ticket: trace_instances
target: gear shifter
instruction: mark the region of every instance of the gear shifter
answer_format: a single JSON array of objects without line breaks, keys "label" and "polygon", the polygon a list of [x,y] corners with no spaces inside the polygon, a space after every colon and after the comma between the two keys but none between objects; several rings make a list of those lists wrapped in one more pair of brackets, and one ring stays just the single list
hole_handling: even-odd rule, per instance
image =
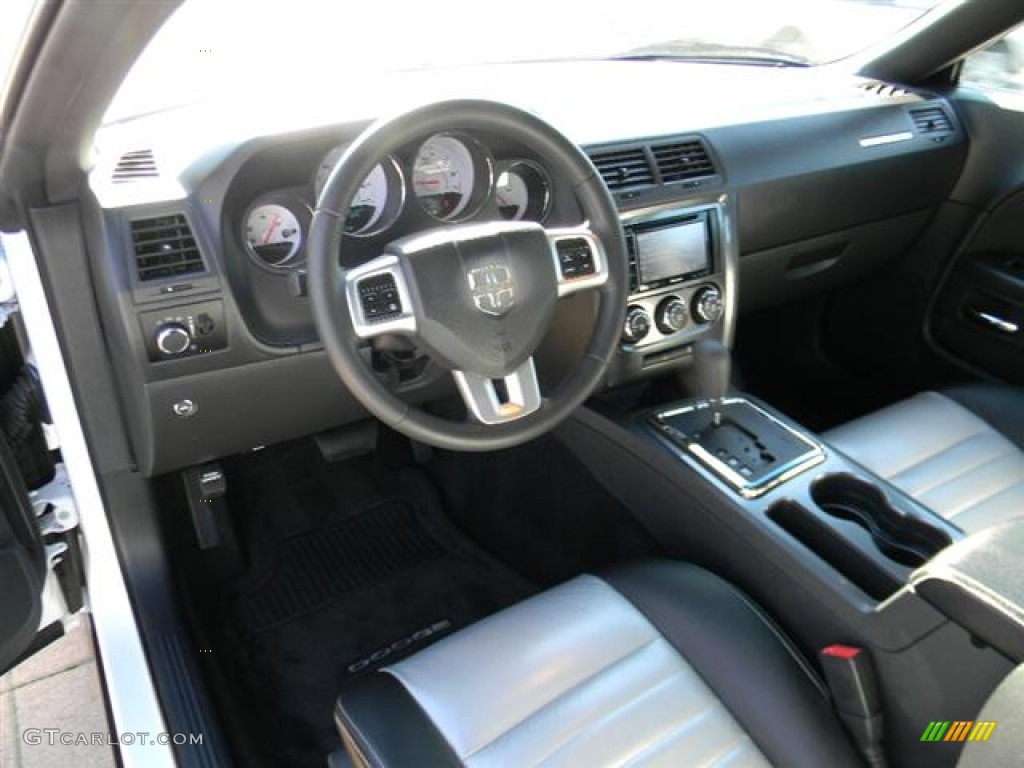
[{"label": "gear shifter", "polygon": [[707,400],[711,406],[713,422],[716,426],[721,425],[721,402],[727,393],[730,381],[731,369],[731,352],[720,340],[702,339],[694,343],[694,354],[697,396],[701,399]]},{"label": "gear shifter", "polygon": [[731,376],[731,357],[729,349],[719,341],[700,340],[693,347],[694,364],[693,369],[696,400],[683,402],[648,415],[649,424],[679,452],[715,474],[745,498],[754,498],[787,478],[824,460],[824,451],[811,438],[788,426],[763,408],[740,394],[727,398]]}]

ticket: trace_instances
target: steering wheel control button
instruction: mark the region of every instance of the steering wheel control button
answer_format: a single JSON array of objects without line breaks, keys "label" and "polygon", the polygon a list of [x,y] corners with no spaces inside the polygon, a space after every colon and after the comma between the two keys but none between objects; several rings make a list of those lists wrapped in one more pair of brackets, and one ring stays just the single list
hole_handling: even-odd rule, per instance
[{"label": "steering wheel control button", "polygon": [[680,331],[687,325],[689,312],[687,304],[678,297],[673,295],[662,300],[658,305],[656,311],[656,322],[658,330],[663,334],[670,335]]},{"label": "steering wheel control button", "polygon": [[700,324],[713,324],[720,319],[724,311],[724,306],[720,289],[715,284],[709,284],[699,289],[694,296],[692,311],[694,317]]},{"label": "steering wheel control button", "polygon": [[192,341],[188,328],[179,323],[166,323],[158,329],[156,337],[156,345],[162,354],[168,356],[177,356],[187,351],[191,345]]},{"label": "steering wheel control button", "polygon": [[585,238],[567,238],[556,241],[556,245],[559,267],[563,279],[568,280],[593,275],[596,269],[594,257],[590,244]]},{"label": "steering wheel control button", "polygon": [[623,341],[629,344],[635,344],[641,341],[649,332],[651,328],[651,319],[646,309],[640,306],[630,306],[627,311],[622,337]]},{"label": "steering wheel control button", "polygon": [[358,283],[358,293],[363,316],[368,322],[384,320],[401,315],[403,310],[394,276],[390,272],[365,278]]}]

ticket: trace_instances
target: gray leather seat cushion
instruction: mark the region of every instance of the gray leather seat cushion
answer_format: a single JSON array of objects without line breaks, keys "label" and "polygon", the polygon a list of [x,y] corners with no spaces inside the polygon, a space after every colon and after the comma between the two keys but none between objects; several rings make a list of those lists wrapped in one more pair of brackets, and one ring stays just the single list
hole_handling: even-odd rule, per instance
[{"label": "gray leather seat cushion", "polygon": [[[1017,430],[1024,415],[1024,395],[1011,388],[967,387],[944,394],[927,391],[825,433],[824,440],[968,533],[1024,514],[1024,451],[998,428],[1004,423],[1008,429]],[[980,416],[960,402],[981,410]]]},{"label": "gray leather seat cushion", "polygon": [[744,596],[704,570],[678,563],[648,563],[597,576],[585,575],[486,619],[398,663],[346,686],[339,698],[335,716],[343,739],[357,765],[506,766],[677,766],[856,765],[860,762],[834,717],[827,696],[814,675],[785,638]]}]

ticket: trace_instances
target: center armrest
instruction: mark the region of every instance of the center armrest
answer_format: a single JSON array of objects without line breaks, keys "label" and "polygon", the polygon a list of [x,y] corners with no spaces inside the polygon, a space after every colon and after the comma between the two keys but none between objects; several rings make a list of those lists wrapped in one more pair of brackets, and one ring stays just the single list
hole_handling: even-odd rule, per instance
[{"label": "center armrest", "polygon": [[1017,662],[1024,661],[1024,571],[1021,566],[1024,561],[1024,519],[1019,518],[983,530],[960,540],[937,555],[911,575],[911,585],[921,597],[958,624]]}]

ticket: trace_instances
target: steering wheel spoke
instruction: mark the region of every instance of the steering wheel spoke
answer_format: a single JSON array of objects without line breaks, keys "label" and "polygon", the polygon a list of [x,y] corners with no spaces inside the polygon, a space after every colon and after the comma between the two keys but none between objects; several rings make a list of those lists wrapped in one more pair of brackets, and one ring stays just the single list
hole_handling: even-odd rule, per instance
[{"label": "steering wheel spoke", "polygon": [[596,288],[605,284],[609,276],[609,267],[606,252],[600,239],[585,222],[582,226],[563,228],[549,228],[545,230],[549,241],[557,275],[559,297],[582,291]]},{"label": "steering wheel spoke", "polygon": [[488,425],[501,424],[523,418],[541,407],[542,398],[533,358],[530,357],[509,375],[497,380],[465,371],[453,371],[453,377],[470,413],[478,422]]},{"label": "steering wheel spoke", "polygon": [[418,330],[417,315],[405,273],[398,258],[393,255],[384,255],[346,272],[344,290],[353,328],[357,337],[366,339],[388,333],[412,335]]}]

